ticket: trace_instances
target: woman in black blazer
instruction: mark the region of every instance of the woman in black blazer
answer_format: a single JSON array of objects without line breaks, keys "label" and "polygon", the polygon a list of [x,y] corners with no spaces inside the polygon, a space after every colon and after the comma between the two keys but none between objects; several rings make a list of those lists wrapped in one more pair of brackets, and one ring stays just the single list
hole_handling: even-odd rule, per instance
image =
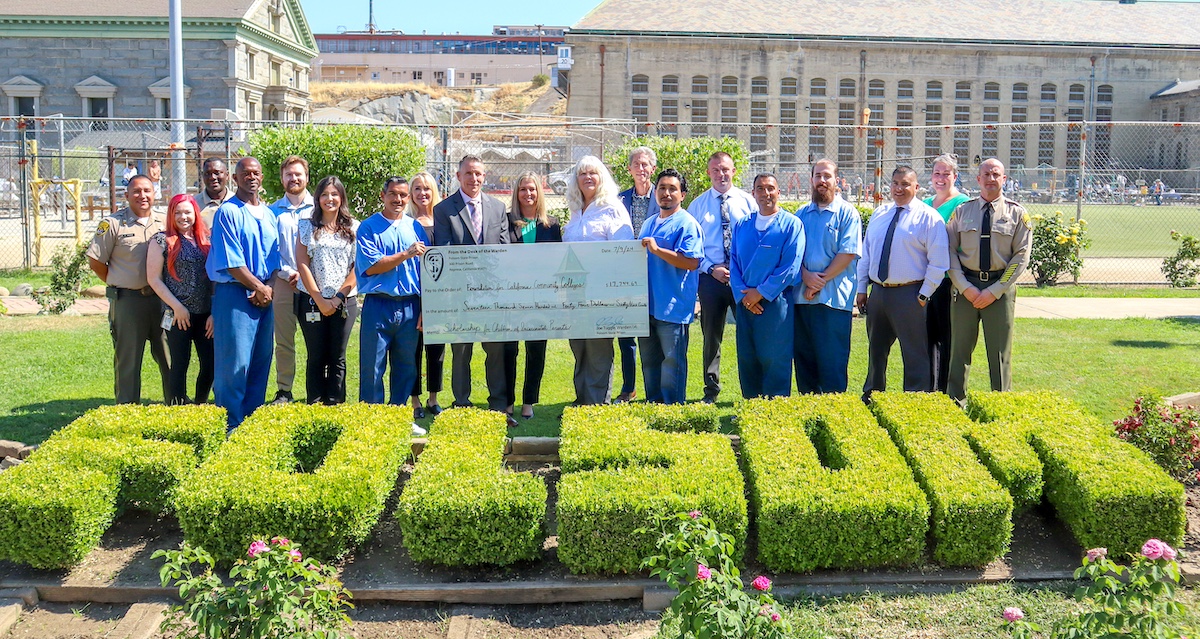
[{"label": "woman in black blazer", "polygon": [[[510,244],[527,244],[562,241],[561,227],[558,219],[547,214],[541,176],[531,172],[525,172],[517,179],[509,212]],[[526,361],[522,394],[523,403],[521,415],[525,420],[533,417],[533,406],[539,401],[541,381],[544,374],[547,340],[526,341]],[[508,413],[513,413],[516,396],[516,376],[518,349],[518,342],[513,342],[505,351],[505,371],[509,402]]]}]

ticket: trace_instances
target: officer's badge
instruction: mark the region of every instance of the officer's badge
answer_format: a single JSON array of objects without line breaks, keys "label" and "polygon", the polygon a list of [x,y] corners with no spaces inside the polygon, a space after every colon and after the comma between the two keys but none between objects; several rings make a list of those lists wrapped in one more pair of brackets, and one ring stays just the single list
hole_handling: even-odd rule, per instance
[{"label": "officer's badge", "polygon": [[95,235],[100,236],[107,232],[110,228],[110,222],[106,219],[101,221],[97,227]]}]

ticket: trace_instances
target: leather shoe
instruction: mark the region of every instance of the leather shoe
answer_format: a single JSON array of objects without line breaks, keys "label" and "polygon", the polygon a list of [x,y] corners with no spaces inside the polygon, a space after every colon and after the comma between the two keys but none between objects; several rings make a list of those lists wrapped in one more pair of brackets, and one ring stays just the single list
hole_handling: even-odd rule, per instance
[{"label": "leather shoe", "polygon": [[702,402],[706,404],[716,404],[716,396],[707,395],[703,397]]},{"label": "leather shoe", "polygon": [[631,391],[627,393],[621,393],[618,397],[612,402],[616,404],[630,402],[636,399],[636,391]]},{"label": "leather shoe", "polygon": [[425,408],[430,415],[435,416],[439,415],[443,410],[440,405],[436,403],[432,405],[425,404]]},{"label": "leather shoe", "polygon": [[426,417],[426,411],[422,406],[418,406],[413,409],[413,419],[422,419]]},{"label": "leather shoe", "polygon": [[519,424],[516,420],[512,415],[506,415],[507,424],[508,428],[514,428],[519,426]]}]

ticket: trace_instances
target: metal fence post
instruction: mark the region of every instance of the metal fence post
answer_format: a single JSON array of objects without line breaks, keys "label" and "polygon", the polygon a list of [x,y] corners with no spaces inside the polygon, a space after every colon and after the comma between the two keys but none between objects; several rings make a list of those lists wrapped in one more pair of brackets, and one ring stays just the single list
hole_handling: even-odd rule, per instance
[{"label": "metal fence post", "polygon": [[18,160],[20,188],[19,196],[24,242],[24,250],[23,263],[26,270],[33,266],[33,239],[31,233],[31,221],[29,217],[29,185],[27,171],[29,161],[26,146],[26,134],[27,121],[23,118],[18,121],[18,143],[19,151]]},{"label": "metal fence post", "polygon": [[[1086,192],[1086,158],[1089,123],[1079,122],[1080,129],[1080,144],[1078,156],[1078,172],[1076,202],[1076,223],[1082,219],[1082,210],[1084,199]],[[1073,284],[1079,285],[1079,274],[1073,274]],[[1074,250],[1077,260],[1079,256],[1079,246],[1077,243]]]}]

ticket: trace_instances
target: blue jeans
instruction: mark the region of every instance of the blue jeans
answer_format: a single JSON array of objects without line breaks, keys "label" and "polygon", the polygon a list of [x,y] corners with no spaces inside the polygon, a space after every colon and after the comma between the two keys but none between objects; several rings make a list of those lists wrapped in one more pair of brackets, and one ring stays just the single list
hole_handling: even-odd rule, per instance
[{"label": "blue jeans", "polygon": [[644,385],[647,401],[668,404],[683,404],[686,398],[687,358],[689,335],[689,325],[664,322],[651,317],[649,321],[650,336],[639,338],[642,354],[642,364]]},{"label": "blue jeans", "polygon": [[214,285],[212,312],[214,327],[214,402],[227,410],[227,425],[231,428],[239,426],[246,417],[263,404],[272,361],[274,329],[273,306],[256,307],[248,299],[249,290],[237,283],[219,283]]},{"label": "blue jeans", "polygon": [[823,304],[796,304],[794,310],[794,342],[793,346],[794,364],[797,389],[800,394],[821,393],[845,393],[848,387],[848,367],[852,321],[852,312],[832,308]]},{"label": "blue jeans", "polygon": [[735,305],[736,334],[739,380],[744,398],[784,396],[790,396],[792,381],[792,365],[794,330],[793,325],[793,305],[790,298],[790,288],[771,301],[764,300],[760,303],[764,313],[756,316],[740,304]]},{"label": "blue jeans", "polygon": [[637,341],[642,338],[627,337],[618,338],[618,349],[620,353],[622,378],[621,394],[628,394],[635,392],[637,361]]},{"label": "blue jeans", "polygon": [[404,405],[409,397],[419,374],[416,361],[416,352],[419,335],[417,324],[421,311],[420,298],[414,295],[401,298],[393,298],[383,295],[371,294],[366,296],[361,313],[360,336],[360,382],[359,397],[361,402],[379,404],[385,403],[383,377],[390,359],[391,370],[389,381],[389,404]]}]

